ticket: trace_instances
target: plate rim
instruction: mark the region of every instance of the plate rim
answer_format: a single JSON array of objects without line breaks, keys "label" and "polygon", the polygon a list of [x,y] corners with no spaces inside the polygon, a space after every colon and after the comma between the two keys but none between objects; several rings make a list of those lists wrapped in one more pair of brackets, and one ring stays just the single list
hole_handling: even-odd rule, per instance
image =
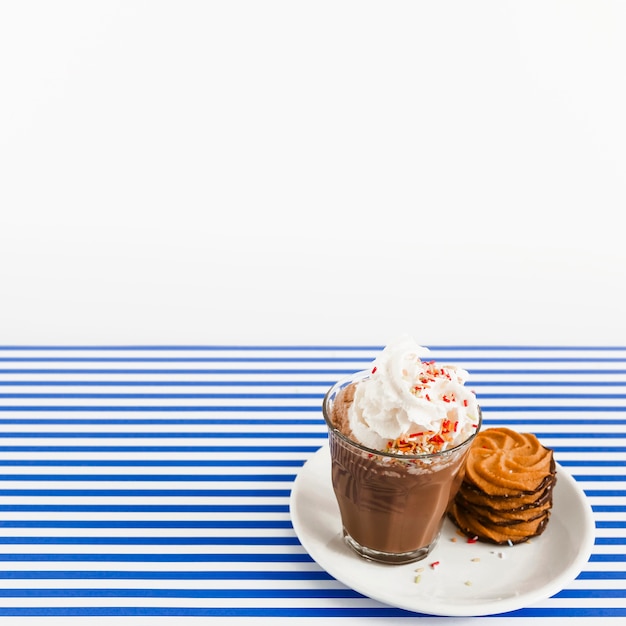
[{"label": "plate rim", "polygon": [[[500,614],[518,610],[550,597],[561,590],[578,575],[589,559],[595,542],[595,521],[591,506],[583,490],[570,473],[557,462],[556,471],[562,483],[566,483],[580,509],[580,518],[585,532],[580,538],[577,551],[571,563],[557,574],[547,583],[533,590],[521,594],[482,603],[462,604],[445,607],[439,606],[437,602],[419,606],[420,596],[416,596],[417,603],[395,602],[386,595],[373,593],[369,588],[354,583],[350,576],[342,575],[341,566],[334,567],[324,559],[318,560],[320,554],[311,544],[298,514],[298,504],[302,491],[302,485],[314,459],[326,453],[330,465],[330,453],[327,441],[306,460],[298,472],[290,496],[289,507],[291,520],[296,534],[303,547],[316,563],[342,584],[372,599],[393,607],[419,614],[450,617],[473,617]],[[361,564],[365,568],[376,564],[360,559]],[[332,493],[329,470],[328,475],[327,488]],[[337,508],[336,516],[339,523],[339,512]]]}]

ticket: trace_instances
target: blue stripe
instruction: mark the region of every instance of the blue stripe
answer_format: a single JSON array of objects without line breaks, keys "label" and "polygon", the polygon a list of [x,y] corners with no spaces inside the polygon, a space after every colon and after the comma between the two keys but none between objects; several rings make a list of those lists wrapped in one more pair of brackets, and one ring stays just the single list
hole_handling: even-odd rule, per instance
[{"label": "blue stripe", "polygon": [[[200,393],[190,394],[174,393],[162,394],[139,393],[135,394],[129,393],[64,393],[60,394],[48,393],[0,393],[0,399],[273,399],[308,399],[321,400],[325,395],[323,391],[319,393],[215,393],[204,394]],[[601,395],[587,395],[583,397],[594,397],[601,398]],[[615,397],[625,398],[626,395],[616,395]]]},{"label": "blue stripe", "polygon": [[626,520],[596,520],[596,527],[599,529],[611,529],[626,528]]},{"label": "blue stripe", "polygon": [[592,562],[626,562],[626,554],[618,554],[614,553],[612,554],[591,554],[589,561]]},{"label": "blue stripe", "polygon": [[[232,447],[224,446],[83,446],[0,446],[0,452],[68,452],[117,453],[121,452],[160,453],[170,453],[217,452],[232,451]],[[318,450],[320,446],[250,446],[246,445],[246,453],[312,453]],[[551,446],[555,452],[595,453],[602,452],[622,453],[626,452],[626,446]]]},{"label": "blue stripe", "polygon": [[[514,376],[519,375],[571,375],[602,376],[608,374],[626,374],[626,369],[591,368],[553,369],[499,369],[501,368],[490,369],[472,368],[471,372],[472,376],[477,375],[510,375]],[[585,381],[585,384],[589,381]]]},{"label": "blue stripe", "polygon": [[[0,393],[0,399],[142,399],[244,399],[251,400],[255,399],[288,400],[308,399],[319,401],[323,399],[326,389],[316,393]],[[527,400],[533,399],[550,400],[556,399],[563,400],[571,400],[580,399],[589,400],[626,399],[626,394],[620,393],[551,393],[480,393],[480,400],[522,399]]]},{"label": "blue stripe", "polygon": [[583,571],[578,575],[577,579],[582,580],[626,580],[626,571]]},{"label": "blue stripe", "polygon": [[[39,481],[70,482],[78,481],[101,482],[235,482],[292,482],[296,479],[294,474],[69,474],[65,475],[53,474],[0,474],[0,481]],[[621,478],[626,481],[626,476]]]},{"label": "blue stripe", "polygon": [[190,538],[180,537],[169,538],[103,537],[0,537],[0,545],[111,545],[150,546],[154,545],[167,546],[207,546],[214,545],[253,546],[299,546],[300,542],[294,537],[194,537]]},{"label": "blue stripe", "polygon": [[[0,362],[15,363],[330,363],[356,362],[367,363],[372,361],[372,357],[348,356],[318,356],[296,357],[265,356],[259,357],[250,356],[238,357],[215,356],[195,357],[143,357],[131,356],[109,357],[0,357]],[[473,363],[621,363],[626,362],[626,357],[593,357],[585,356],[569,357],[557,356],[515,357],[487,356],[481,357],[463,356],[453,359],[454,362]],[[438,356],[433,354],[434,359]]]},{"label": "blue stripe", "polygon": [[[0,481],[49,482],[168,482],[285,482],[291,483],[297,477],[293,474],[0,474]],[[621,474],[585,474],[581,475],[575,474],[574,478],[579,482],[626,482],[626,476]],[[614,495],[623,495],[621,490],[610,489],[608,493]],[[599,496],[599,492],[587,490],[587,495]],[[0,520],[0,526],[5,526],[4,522]],[[611,528],[617,528],[622,526],[611,526]],[[626,522],[622,523],[626,526]]]},{"label": "blue stripe", "polygon": [[134,412],[247,412],[252,413],[273,412],[277,413],[290,412],[320,412],[320,407],[316,405],[306,406],[284,406],[280,405],[264,406],[233,406],[201,405],[189,406],[185,405],[179,406],[143,406],[131,405],[125,406],[87,405],[83,406],[73,405],[40,405],[1,405],[0,411],[7,412]]},{"label": "blue stripe", "polygon": [[289,520],[223,520],[189,521],[150,521],[144,520],[138,521],[100,520],[102,521],[83,520],[0,520],[0,528],[30,528],[101,529],[105,528],[126,529],[241,529],[249,530],[256,529],[284,529],[291,530],[293,526]]},{"label": "blue stripe", "polygon": [[262,504],[248,505],[242,504],[222,505],[140,505],[136,504],[130,505],[109,504],[105,505],[78,505],[48,504],[44,505],[34,504],[0,504],[0,512],[29,512],[98,513],[106,513],[110,512],[119,513],[289,513],[289,505],[276,505]]},{"label": "blue stripe", "polygon": [[[106,453],[129,452],[152,453],[150,452],[167,453],[219,452],[232,451],[232,446],[225,445],[221,446],[0,446],[0,452],[81,452]],[[312,453],[318,450],[320,446],[246,446],[245,453]],[[609,450],[619,451],[619,448],[610,448]],[[585,448],[585,451],[593,451],[594,447],[590,449]],[[601,447],[595,450],[603,450]]]},{"label": "blue stripe", "polygon": [[[626,398],[626,394],[616,393],[480,393],[480,399],[544,399],[559,399],[566,400],[575,399],[594,400],[617,399],[622,399]],[[303,395],[298,397],[307,397],[314,398],[319,397],[315,393],[308,396]],[[271,395],[265,396],[258,397],[272,397]]]},{"label": "blue stripe", "polygon": [[132,432],[10,432],[0,433],[0,438],[11,439],[15,438],[22,439],[56,438],[67,439],[81,438],[96,439],[197,439],[250,439],[317,439],[326,437],[327,431],[325,430],[318,432],[252,432],[248,431],[212,432],[213,431],[187,433],[175,432],[154,432],[150,433]]},{"label": "blue stripe", "polygon": [[[0,474],[0,481],[49,482],[181,482],[285,482],[292,483],[296,478],[295,474]],[[573,475],[578,482],[626,482],[626,476],[619,474],[608,475],[604,474]],[[619,491],[611,490],[611,493],[619,494]],[[0,527],[4,523],[0,521]]]},{"label": "blue stripe", "polygon": [[[291,386],[304,387],[317,387],[328,388],[336,382],[335,378],[324,381],[300,380],[283,379],[279,380],[216,380],[192,381],[170,380],[165,381],[148,379],[141,381],[109,381],[95,380],[91,381],[79,380],[58,380],[52,381],[28,380],[0,381],[0,386],[71,387],[75,386],[92,387],[204,387],[283,387]],[[626,381],[609,381],[599,380],[573,381],[569,380],[553,381],[519,381],[515,380],[503,381],[491,380],[481,381],[471,380],[471,387],[574,387],[578,388],[595,387],[626,387]]]},{"label": "blue stripe", "polygon": [[[370,345],[330,344],[320,345],[300,344],[296,345],[270,344],[254,344],[232,345],[213,344],[193,345],[188,344],[172,345],[145,345],[139,344],[121,345],[69,345],[65,344],[57,345],[47,345],[43,344],[31,345],[6,345],[0,346],[0,350],[21,351],[43,351],[47,350],[62,351],[188,351],[324,351],[342,350],[371,351],[377,352],[383,349],[384,345]],[[428,345],[429,349],[435,351],[457,351],[461,350],[478,351],[561,351],[567,352],[578,351],[626,351],[626,346],[588,345],[526,345],[454,344],[444,345]]]},{"label": "blue stripe", "polygon": [[551,381],[540,380],[528,381],[509,380],[505,381],[486,380],[482,381],[471,380],[469,384],[473,387],[544,387],[574,387],[578,388],[595,387],[622,387],[626,386],[626,381],[611,381],[597,380],[573,381],[569,380]]},{"label": "blue stripe", "polygon": [[[192,374],[254,375],[315,374],[354,374],[355,368],[344,369],[336,368],[315,368],[305,369],[299,368],[277,369],[261,369],[257,368],[233,369],[218,368],[204,369],[135,369],[105,369],[101,368],[95,369],[80,368],[76,369],[63,368],[59,369],[19,369],[14,368],[10,369],[0,369],[0,374],[139,374],[167,374],[171,375]],[[472,368],[472,375],[482,374],[495,375],[515,375],[552,374],[565,375],[580,374],[596,376],[610,374],[626,374],[626,369],[592,368],[580,369],[534,369],[488,369]]]},{"label": "blue stripe", "polygon": [[69,459],[63,460],[8,460],[0,458],[0,466],[20,467],[24,466],[33,467],[163,467],[301,467],[306,459],[273,459],[269,460],[265,459],[255,460],[244,459],[238,460],[122,460],[105,460],[91,459],[73,460]]},{"label": "blue stripe", "polygon": [[[157,538],[117,537],[2,537],[0,541],[0,545],[121,545],[150,546],[154,545],[171,546],[209,546],[213,545],[254,546],[300,546],[300,543],[296,537],[239,537]],[[596,545],[626,545],[626,538],[596,538]],[[592,558],[591,561],[602,561],[602,558]],[[150,561],[150,554],[144,555],[145,559]],[[593,555],[599,557],[608,555]],[[623,558],[615,560],[626,560]]]},{"label": "blue stripe", "polygon": [[[320,425],[324,423],[321,417],[315,418],[198,418],[193,417],[189,418],[159,418],[158,425],[218,425],[241,426],[267,426],[271,425],[288,426]],[[8,418],[0,420],[0,424],[13,425],[17,424],[26,425],[155,425],[154,419],[142,418]],[[626,419],[609,418],[569,419],[548,418],[522,419],[493,418],[488,420],[491,424],[508,425],[522,425],[526,426],[537,425],[565,425],[569,426],[580,425],[617,425],[621,426],[626,425]]]},{"label": "blue stripe", "polygon": [[595,513],[626,513],[626,505],[599,505],[595,504],[597,505],[592,505],[592,508]]},{"label": "blue stripe", "polygon": [[[320,406],[316,405],[296,405],[292,406],[276,405],[261,406],[257,405],[244,406],[224,405],[167,406],[109,405],[0,405],[0,411],[7,412],[247,412],[251,413],[266,412],[320,412]],[[577,405],[573,406],[547,405],[538,406],[530,405],[508,406],[494,405],[482,405],[483,413],[494,412],[606,412],[626,412],[626,406],[603,406],[589,405],[585,406]]]},{"label": "blue stripe", "polygon": [[229,618],[238,617],[279,617],[283,618],[320,617],[415,617],[417,614],[387,607],[383,608],[349,609],[336,608],[330,609],[306,608],[177,608],[127,607],[97,607],[93,608],[75,607],[25,608],[27,607],[4,608],[0,607],[0,617],[71,617],[75,616],[86,617],[221,617]]},{"label": "blue stripe", "polygon": [[595,599],[601,596],[603,599],[614,598],[626,598],[626,589],[604,589],[600,590],[596,589],[565,589],[555,594],[554,598],[571,599]]},{"label": "blue stripe", "polygon": [[0,617],[132,617],[250,617],[286,617],[291,618],[308,617],[415,617],[417,614],[391,608],[354,609],[280,608],[191,608],[113,607],[97,607],[93,608],[79,607],[46,607],[42,608],[22,607],[14,607],[6,608],[0,607]]},{"label": "blue stripe", "polygon": [[582,467],[626,467],[626,460],[587,460],[583,459],[569,460],[564,459],[559,461],[562,466],[567,467],[581,466]]},{"label": "blue stripe", "polygon": [[[196,405],[192,406],[184,405],[177,406],[101,405],[0,405],[0,411],[7,412],[247,412],[251,413],[266,412],[321,412],[320,406],[316,405],[296,405],[292,406],[276,405],[261,406],[257,405]],[[483,413],[496,412],[609,412],[626,412],[626,406],[605,406],[589,405],[585,406],[577,405],[573,406],[549,405],[536,406],[530,405],[503,406],[499,405],[482,405]]]},{"label": "blue stripe", "polygon": [[571,406],[562,406],[558,405],[552,406],[548,405],[540,406],[535,406],[531,405],[525,406],[491,406],[489,405],[485,406],[481,405],[483,413],[494,412],[544,412],[548,413],[553,412],[621,412],[626,412],[626,406],[601,406],[589,405],[583,406],[579,405]]},{"label": "blue stripe", "polygon": [[596,453],[600,452],[613,453],[622,453],[626,452],[626,447],[622,446],[556,446],[552,445],[550,446],[554,451],[556,453],[561,453],[565,452],[572,453]]},{"label": "blue stripe", "polygon": [[[100,453],[121,452],[224,452],[224,446],[94,446],[82,446],[0,446],[0,452],[96,452]],[[254,453],[258,452],[263,453],[271,452],[282,453],[312,453],[318,450],[320,446],[246,446],[246,451]],[[555,453],[570,452],[590,453],[599,452],[626,452],[626,446],[551,446]],[[2,460],[0,465],[24,465],[37,464],[24,461],[6,461]],[[63,466],[72,464],[67,461],[46,462],[45,465],[58,465]],[[138,466],[146,465],[144,462],[120,462],[120,466],[131,464]],[[100,465],[100,463],[89,461],[81,461],[78,465]],[[164,465],[165,461],[157,461],[154,465]]]},{"label": "blue stripe", "polygon": [[[496,421],[495,417],[488,421],[499,424],[511,426],[551,425],[571,426],[600,425],[621,426],[626,425],[626,419],[612,418],[599,418],[594,416],[587,419],[571,418],[567,419],[559,418],[498,418]],[[18,423],[23,423],[19,419]],[[75,424],[81,422],[71,422]],[[0,423],[4,423],[1,419]],[[487,407],[486,411],[490,410]],[[46,422],[46,420],[41,421]]]},{"label": "blue stripe", "polygon": [[[8,432],[0,433],[0,438],[9,439],[73,439],[77,438],[98,439],[229,439],[315,439],[326,438],[327,432],[326,429],[316,432],[283,431],[279,432],[245,431],[232,431],[226,432],[214,431],[183,433],[174,431],[170,432],[64,432]],[[626,432],[571,432],[567,433],[555,432],[540,432],[541,439],[626,439]]]},{"label": "blue stripe", "polygon": [[[164,381],[155,380],[133,381],[87,381],[81,380],[59,381],[41,381],[37,380],[25,381],[0,381],[0,386],[77,386],[86,386],[137,387],[146,386],[165,387],[169,386],[178,387],[232,387],[267,387],[278,386],[329,387],[335,383],[336,379],[330,379],[326,381],[294,380],[266,380],[244,381],[240,380],[216,381],[182,381],[178,380]],[[621,385],[625,383],[614,383]]]},{"label": "blue stripe", "polygon": [[[263,617],[296,618],[403,618],[432,617],[425,614],[411,612],[386,606],[379,607],[353,608],[334,607],[330,608],[315,608],[279,607],[257,608],[228,607],[226,608],[146,607],[52,607],[32,608],[20,607],[0,608],[0,617],[70,617],[74,616],[87,617],[221,617],[229,618],[240,617],[258,618]],[[531,607],[501,615],[507,617],[626,617],[626,608],[553,608]]]},{"label": "blue stripe", "polygon": [[317,580],[334,580],[326,571],[279,571],[265,570],[261,571],[247,570],[207,571],[131,571],[123,570],[119,571],[67,570],[46,570],[40,571],[0,570],[0,579],[8,579],[12,580],[21,579],[70,579],[83,579],[148,580]]},{"label": "blue stripe", "polygon": [[[158,425],[221,425],[244,426],[258,426],[275,425],[286,426],[319,425],[324,423],[322,418],[262,418],[163,418],[158,420]],[[155,425],[154,419],[140,418],[121,418],[113,419],[89,418],[85,419],[81,418],[11,418],[7,419],[0,419],[0,424],[41,425],[45,424],[70,425]],[[607,423],[614,424],[614,421],[606,420]],[[594,420],[590,423],[598,423],[598,420]],[[588,423],[585,419],[581,424]],[[537,423],[546,423],[542,420]]]},{"label": "blue stripe", "polygon": [[223,589],[197,590],[171,589],[102,589],[98,588],[90,589],[0,589],[0,598],[191,598],[248,599],[299,599],[363,598],[364,596],[348,588],[330,589]]},{"label": "blue stripe", "polygon": [[87,553],[0,553],[0,562],[58,561],[119,562],[186,562],[209,563],[221,562],[244,563],[270,562],[309,563],[314,562],[307,553],[284,554],[258,553],[247,553],[163,554]]},{"label": "blue stripe", "polygon": [[289,498],[291,490],[267,489],[195,489],[73,489],[0,489],[0,497],[21,497],[25,496],[32,497],[221,497],[230,498],[249,497],[264,498],[268,497],[277,498]]},{"label": "blue stripe", "polygon": [[[231,375],[256,374],[282,375],[287,374],[322,374],[345,375],[355,373],[354,368],[346,369],[331,368],[327,369],[238,369],[85,369],[64,369],[0,369],[0,374],[116,374],[166,374],[170,375],[205,374],[226,374]],[[592,371],[597,373],[597,369]]]},{"label": "blue stripe", "polygon": [[[224,446],[82,446],[0,446],[0,452],[82,452],[105,453],[131,452],[150,453],[170,453],[217,452],[232,451],[232,447]],[[320,446],[250,446],[246,445],[246,453],[312,453],[318,450]],[[555,453],[565,452],[586,453],[596,453],[600,452],[619,453],[626,453],[626,446],[551,446]]]},{"label": "blue stripe", "polygon": [[[582,426],[597,425],[620,426],[626,425],[626,419],[612,418],[603,418],[591,417],[587,419],[583,419],[573,418],[569,419],[549,418],[498,418],[493,417],[489,418],[484,418],[484,423],[492,426],[522,426],[526,429],[531,426],[535,426],[539,425],[546,426]],[[74,423],[83,423],[78,421],[73,422]],[[55,422],[46,422],[50,424]],[[4,423],[1,419],[0,423]]]},{"label": "blue stripe", "polygon": [[[240,431],[218,432],[211,431],[187,433],[175,432],[154,432],[150,433],[134,432],[12,432],[0,433],[1,438],[11,439],[15,438],[20,439],[49,439],[53,438],[70,439],[78,438],[99,439],[242,439],[325,439],[328,432],[324,429],[317,432],[257,432],[244,432]],[[577,433],[543,432],[539,434],[544,440],[551,439],[626,439],[626,433],[614,432],[597,432]]]},{"label": "blue stripe", "polygon": [[[588,345],[570,345],[566,346],[560,345],[497,345],[481,344],[467,345],[459,344],[457,345],[429,345],[428,348],[433,351],[457,351],[461,350],[476,351],[561,351],[565,352],[586,351],[625,351],[626,347],[601,345],[596,346]],[[381,350],[382,347],[371,346],[372,350]],[[365,349],[371,349],[367,346]]]},{"label": "blue stripe", "polygon": [[[315,351],[332,351],[336,350],[349,351],[365,351],[376,352],[382,350],[384,346],[344,345],[225,345],[213,344],[211,345],[83,345],[13,345],[0,346],[0,350],[15,351],[135,351]],[[616,347],[585,347],[581,350],[618,350],[623,349]],[[441,349],[460,349],[451,347],[441,347]],[[477,347],[472,347],[462,349],[484,349]],[[568,350],[574,348],[554,348]]]},{"label": "blue stripe", "polygon": [[541,433],[536,433],[543,439],[587,439],[591,440],[596,439],[622,439],[626,438],[626,432],[620,433],[622,432],[543,432]]},{"label": "blue stripe", "polygon": [[[294,356],[221,356],[185,357],[144,357],[130,356],[108,357],[20,357],[0,357],[0,363],[334,363],[353,363],[369,363],[372,359],[364,356],[308,356],[302,357]],[[559,361],[623,361],[624,359],[609,357],[597,357],[595,358],[571,359],[555,359]],[[497,357],[494,361],[501,361]],[[516,361],[519,359],[505,359]]]},{"label": "blue stripe", "polygon": [[[329,363],[358,362],[367,363],[371,362],[371,358],[355,357],[273,357],[269,356],[259,357],[245,356],[247,357],[112,357],[0,357],[0,363],[105,363],[247,363]],[[555,359],[557,361],[605,361],[609,362],[622,361],[626,359],[604,358],[592,359]],[[501,361],[499,358],[485,360]],[[550,361],[554,359],[539,359]],[[518,359],[504,359],[514,361]]]},{"label": "blue stripe", "polygon": [[[620,481],[626,481],[626,474],[616,475],[596,475],[592,474],[588,475],[579,475],[577,474],[573,477],[578,481],[584,482],[587,481],[607,482]],[[626,467],[626,460],[621,463]]]}]

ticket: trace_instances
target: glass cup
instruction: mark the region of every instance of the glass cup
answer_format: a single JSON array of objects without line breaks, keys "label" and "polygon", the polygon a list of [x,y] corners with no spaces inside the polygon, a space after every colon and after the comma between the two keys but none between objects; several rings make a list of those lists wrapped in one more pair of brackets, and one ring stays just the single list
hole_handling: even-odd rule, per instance
[{"label": "glass cup", "polygon": [[333,406],[339,392],[347,386],[362,381],[370,375],[370,371],[362,371],[341,380],[331,387],[323,401],[323,414],[328,427],[333,489],[340,509],[344,540],[360,556],[375,561],[390,564],[402,564],[421,560],[431,552],[437,542],[449,505],[459,489],[463,478],[466,457],[476,433],[480,430],[482,418],[479,408],[478,428],[468,439],[452,448],[436,453],[410,455],[385,452],[368,448],[348,438],[332,425]]}]

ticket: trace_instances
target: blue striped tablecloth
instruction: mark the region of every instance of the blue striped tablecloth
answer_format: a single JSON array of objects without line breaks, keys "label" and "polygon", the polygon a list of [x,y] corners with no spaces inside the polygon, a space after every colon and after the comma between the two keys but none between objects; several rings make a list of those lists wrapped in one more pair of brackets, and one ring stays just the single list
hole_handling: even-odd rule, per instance
[{"label": "blue striped tablecloth", "polygon": [[[283,617],[290,623],[313,616],[337,624],[361,623],[364,616],[378,617],[381,623],[403,623],[416,616],[361,596],[329,577],[304,551],[294,533],[289,516],[290,490],[299,467],[327,440],[319,406],[324,392],[338,377],[367,367],[381,346],[110,346],[1,346],[0,350],[0,618],[74,615],[149,619],[154,616],[251,619],[257,624]],[[432,346],[433,358],[466,367],[483,408],[486,426],[506,425],[536,433],[585,489],[593,508],[598,532],[592,557],[578,578],[553,598],[510,614],[479,619],[497,624],[533,617],[533,623],[555,624],[563,616],[581,616],[579,623],[620,623],[626,616],[626,348],[556,347]],[[421,623],[440,622],[444,618],[420,617]],[[456,624],[474,620],[454,618]]]}]

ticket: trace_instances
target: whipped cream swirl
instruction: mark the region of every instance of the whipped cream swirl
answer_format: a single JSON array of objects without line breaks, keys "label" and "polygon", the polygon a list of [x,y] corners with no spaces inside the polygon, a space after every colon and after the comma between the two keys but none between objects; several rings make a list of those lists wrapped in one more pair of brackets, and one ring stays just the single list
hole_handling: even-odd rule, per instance
[{"label": "whipped cream swirl", "polygon": [[469,374],[465,370],[449,365],[439,365],[431,360],[421,360],[429,355],[428,349],[420,346],[410,337],[403,337],[387,346],[373,364],[370,376],[358,383],[353,402],[348,412],[349,424],[355,439],[367,447],[383,451],[408,454],[432,453],[458,445],[470,437],[479,426],[479,407],[474,393],[464,386]]}]

